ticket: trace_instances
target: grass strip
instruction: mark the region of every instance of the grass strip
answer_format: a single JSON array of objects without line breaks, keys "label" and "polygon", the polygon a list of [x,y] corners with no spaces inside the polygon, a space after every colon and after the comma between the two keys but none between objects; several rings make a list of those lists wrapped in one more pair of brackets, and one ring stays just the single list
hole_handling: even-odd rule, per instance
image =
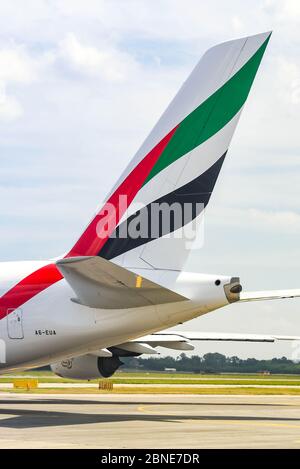
[{"label": "grass strip", "polygon": [[300,395],[300,389],[290,388],[280,388],[276,389],[272,388],[225,388],[192,388],[188,387],[164,388],[132,388],[120,387],[111,391],[101,391],[96,388],[87,388],[83,387],[79,388],[40,388],[27,391],[28,390],[14,389],[0,389],[0,392],[18,394],[64,394],[99,394],[97,395],[106,394],[178,394],[201,395]]}]

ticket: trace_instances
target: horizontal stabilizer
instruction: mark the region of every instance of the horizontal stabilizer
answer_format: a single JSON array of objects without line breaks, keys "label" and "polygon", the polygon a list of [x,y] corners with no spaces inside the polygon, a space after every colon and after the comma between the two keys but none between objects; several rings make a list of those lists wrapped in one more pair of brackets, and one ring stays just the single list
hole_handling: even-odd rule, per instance
[{"label": "horizontal stabilizer", "polygon": [[239,301],[244,301],[242,302],[251,301],[257,301],[277,299],[287,299],[291,298],[300,297],[300,289],[288,289],[286,290],[275,290],[267,291],[245,292],[241,292]]},{"label": "horizontal stabilizer", "polygon": [[96,308],[109,309],[122,309],[176,302],[186,300],[186,298],[145,278],[97,256],[95,257],[85,257],[67,258],[57,261],[56,265],[77,296],[74,300],[83,305]]}]

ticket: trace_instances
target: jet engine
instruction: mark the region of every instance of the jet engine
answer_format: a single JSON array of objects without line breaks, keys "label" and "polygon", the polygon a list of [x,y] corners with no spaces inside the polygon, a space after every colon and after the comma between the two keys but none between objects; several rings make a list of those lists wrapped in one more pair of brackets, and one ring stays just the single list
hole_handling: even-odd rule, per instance
[{"label": "jet engine", "polygon": [[86,355],[65,360],[52,364],[51,363],[51,368],[54,373],[59,376],[65,378],[89,380],[99,378],[107,378],[113,375],[118,368],[123,364],[118,356],[106,357],[100,357],[92,355]]}]

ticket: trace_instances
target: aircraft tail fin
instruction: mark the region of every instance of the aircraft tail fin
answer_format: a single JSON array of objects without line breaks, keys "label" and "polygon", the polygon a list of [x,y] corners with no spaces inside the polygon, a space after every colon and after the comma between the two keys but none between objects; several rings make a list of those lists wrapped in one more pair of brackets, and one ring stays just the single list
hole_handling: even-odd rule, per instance
[{"label": "aircraft tail fin", "polygon": [[199,219],[203,210],[207,206],[242,110],[269,40],[271,33],[268,32],[223,43],[208,50],[204,55],[132,160],[111,192],[104,206],[96,215],[69,253],[66,257],[83,256],[99,256],[130,269],[142,267],[181,270],[190,250],[190,245],[185,236],[186,228]]}]

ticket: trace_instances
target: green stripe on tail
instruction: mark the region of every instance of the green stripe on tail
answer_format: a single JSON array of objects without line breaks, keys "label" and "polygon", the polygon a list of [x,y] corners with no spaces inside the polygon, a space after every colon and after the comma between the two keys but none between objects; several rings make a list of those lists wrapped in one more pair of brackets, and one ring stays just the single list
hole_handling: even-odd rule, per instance
[{"label": "green stripe on tail", "polygon": [[151,171],[144,184],[150,181],[154,176],[181,157],[195,148],[218,132],[222,128],[239,112],[246,100],[267,45],[270,38],[270,35],[257,51],[235,75],[231,78],[220,88],[207,99],[181,122],[172,138],[159,159]]}]

